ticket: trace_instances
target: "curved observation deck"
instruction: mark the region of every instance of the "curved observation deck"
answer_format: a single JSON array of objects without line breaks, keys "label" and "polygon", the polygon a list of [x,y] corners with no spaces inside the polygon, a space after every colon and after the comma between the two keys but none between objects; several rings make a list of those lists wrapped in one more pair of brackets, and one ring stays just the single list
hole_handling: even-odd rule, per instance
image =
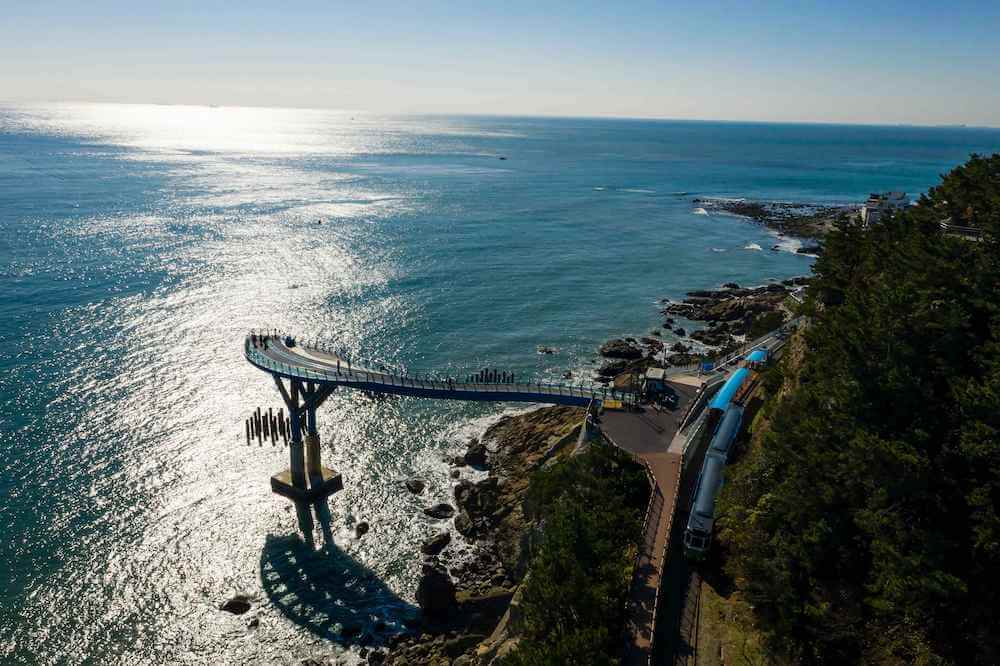
[{"label": "curved observation deck", "polygon": [[442,399],[488,402],[521,402],[581,406],[587,406],[593,401],[600,403],[611,398],[628,401],[635,399],[632,394],[597,386],[577,386],[537,382],[503,381],[464,381],[422,373],[418,376],[404,371],[394,371],[378,364],[352,359],[346,352],[330,348],[315,342],[305,343],[279,331],[250,332],[244,340],[244,355],[251,364],[277,377],[333,388],[340,386],[376,393]]}]

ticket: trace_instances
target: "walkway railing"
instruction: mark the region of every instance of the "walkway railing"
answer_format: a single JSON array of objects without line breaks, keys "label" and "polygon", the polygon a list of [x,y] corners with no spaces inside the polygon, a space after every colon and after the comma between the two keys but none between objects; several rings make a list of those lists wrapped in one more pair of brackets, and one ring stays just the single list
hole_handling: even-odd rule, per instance
[{"label": "walkway railing", "polygon": [[[444,378],[430,372],[413,375],[396,374],[379,364],[366,364],[359,367],[346,351],[325,347],[318,343],[308,344],[296,340],[296,346],[307,352],[318,351],[331,356],[331,361],[319,361],[303,358],[301,363],[284,363],[266,354],[253,342],[252,336],[259,336],[267,340],[279,341],[287,336],[279,331],[254,332],[245,339],[244,352],[247,360],[261,369],[286,377],[321,383],[331,383],[363,389],[393,393],[443,392],[471,399],[467,394],[499,394],[496,399],[502,402],[506,396],[537,397],[543,403],[547,397],[554,402],[563,402],[562,397],[580,401],[618,399],[629,401],[635,399],[631,393],[605,387],[534,382],[516,382],[488,381],[460,382],[450,378]],[[378,365],[379,371],[371,368]]]},{"label": "walkway railing", "polygon": [[979,228],[963,226],[951,224],[946,221],[941,221],[939,224],[940,228],[946,233],[957,235],[974,239],[981,239],[983,235],[983,230]]}]

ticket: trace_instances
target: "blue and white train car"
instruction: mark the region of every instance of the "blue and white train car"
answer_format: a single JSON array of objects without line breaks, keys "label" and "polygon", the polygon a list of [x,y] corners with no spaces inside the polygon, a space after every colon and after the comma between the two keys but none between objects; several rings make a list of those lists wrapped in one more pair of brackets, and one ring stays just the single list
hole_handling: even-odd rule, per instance
[{"label": "blue and white train car", "polygon": [[743,411],[743,407],[733,404],[727,411],[710,443],[709,452],[713,452],[723,457],[724,462],[728,461],[729,453],[740,429],[742,423]]},{"label": "blue and white train car", "polygon": [[711,540],[714,523],[715,501],[723,483],[725,458],[716,452],[709,451],[706,456],[699,479],[684,536],[685,553],[691,558],[699,558],[708,550]]}]

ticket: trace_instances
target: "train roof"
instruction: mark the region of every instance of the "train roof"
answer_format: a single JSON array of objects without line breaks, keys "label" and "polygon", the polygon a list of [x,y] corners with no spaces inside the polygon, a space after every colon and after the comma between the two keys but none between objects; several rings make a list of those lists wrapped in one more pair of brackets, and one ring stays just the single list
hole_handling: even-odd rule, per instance
[{"label": "train roof", "polygon": [[767,360],[768,354],[767,350],[763,349],[759,349],[754,351],[747,355],[746,360],[750,362],[764,362]]},{"label": "train roof", "polygon": [[731,405],[729,410],[726,413],[717,429],[711,441],[710,447],[710,451],[715,451],[727,457],[731,445],[735,438],[741,424],[743,413],[743,408],[738,405]]},{"label": "train roof", "polygon": [[692,513],[705,517],[711,518],[714,514],[714,507],[715,499],[722,484],[725,461],[719,454],[710,453],[706,456],[698,486],[695,502]]},{"label": "train roof", "polygon": [[725,410],[749,373],[748,368],[740,368],[733,373],[709,404],[710,409],[718,409]]}]

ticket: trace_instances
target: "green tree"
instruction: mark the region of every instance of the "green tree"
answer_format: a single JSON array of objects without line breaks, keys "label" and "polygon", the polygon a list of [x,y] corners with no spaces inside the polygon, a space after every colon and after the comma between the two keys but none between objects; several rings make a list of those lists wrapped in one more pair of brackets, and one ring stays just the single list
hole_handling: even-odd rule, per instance
[{"label": "green tree", "polygon": [[[799,368],[783,368],[779,377],[796,379],[795,387],[768,408],[772,425],[744,461],[733,469],[723,495],[723,525],[731,546],[730,568],[761,617],[774,652],[803,663],[997,663],[1000,659],[1000,638],[992,628],[1000,597],[989,581],[1000,569],[1000,523],[996,514],[1000,488],[1000,260],[997,239],[1000,210],[1000,154],[987,158],[976,156],[946,176],[913,208],[867,231],[846,223],[830,236],[823,256],[816,262],[811,294],[813,321],[805,336],[806,354]],[[943,235],[938,224],[944,217],[985,231],[982,243]]]}]

